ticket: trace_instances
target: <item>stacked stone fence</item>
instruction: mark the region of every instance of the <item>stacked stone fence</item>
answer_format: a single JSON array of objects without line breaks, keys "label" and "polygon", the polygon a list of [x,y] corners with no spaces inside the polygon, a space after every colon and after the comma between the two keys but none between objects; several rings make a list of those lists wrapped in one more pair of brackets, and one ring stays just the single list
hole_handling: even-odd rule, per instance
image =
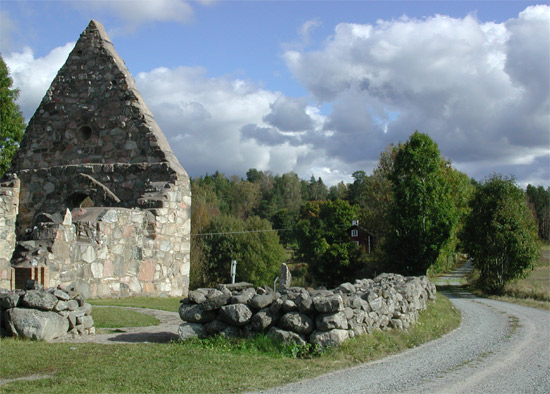
[{"label": "stacked stone fence", "polygon": [[394,329],[405,330],[417,322],[420,310],[426,309],[428,300],[435,300],[436,288],[425,276],[417,277],[405,277],[395,274],[383,274],[373,279],[357,280],[353,283],[344,283],[332,290],[319,289],[315,290],[296,287],[285,288],[275,292],[267,288],[253,288],[250,284],[221,285],[216,289],[198,289],[190,292],[187,298],[183,300],[179,310],[180,317],[185,322],[179,326],[179,335],[181,339],[219,335],[230,337],[247,337],[262,333],[280,342],[304,345],[308,343],[324,346],[337,346],[349,338],[371,332],[376,329]]},{"label": "stacked stone fence", "polygon": [[44,289],[34,288],[27,290],[15,290],[11,291],[0,289],[0,336],[10,336],[29,339],[50,341],[59,337],[70,336],[76,337],[84,335],[95,335],[94,321],[91,315],[92,307],[78,292],[66,289],[60,287]]}]

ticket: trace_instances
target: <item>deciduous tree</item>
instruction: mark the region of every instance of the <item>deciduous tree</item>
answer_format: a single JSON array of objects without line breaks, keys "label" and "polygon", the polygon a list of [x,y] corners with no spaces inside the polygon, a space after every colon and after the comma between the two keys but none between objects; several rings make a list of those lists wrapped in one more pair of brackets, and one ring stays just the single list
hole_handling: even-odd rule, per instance
[{"label": "deciduous tree", "polygon": [[436,260],[442,247],[448,240],[452,229],[456,222],[456,215],[450,188],[445,179],[444,173],[445,163],[442,159],[437,145],[428,135],[415,132],[397,153],[393,167],[389,177],[392,182],[393,199],[390,211],[389,222],[391,229],[386,242],[386,252],[389,259],[389,265],[394,271],[409,275],[416,275],[425,274],[427,270]]},{"label": "deciduous tree", "polygon": [[245,220],[227,215],[221,215],[212,219],[211,223],[206,232],[213,235],[203,236],[203,247],[207,269],[207,275],[208,279],[206,285],[214,285],[220,283],[228,283],[230,278],[230,264],[233,259],[238,261],[237,280],[250,282],[256,285],[264,285],[271,284],[278,274],[280,269],[280,264],[286,260],[286,253],[279,241],[278,234],[272,230],[271,224],[267,220],[256,217],[251,217]]},{"label": "deciduous tree", "polygon": [[536,225],[531,211],[527,205],[524,193],[515,183],[513,178],[507,178],[500,175],[493,175],[477,188],[471,203],[471,212],[467,219],[462,233],[462,237],[466,251],[473,260],[473,264],[481,272],[480,283],[482,288],[489,293],[500,293],[508,281],[520,277],[533,266],[533,262],[539,257],[539,249]]},{"label": "deciduous tree", "polygon": [[16,101],[20,90],[12,88],[12,80],[9,76],[8,68],[0,55],[0,177],[9,169],[12,158],[19,146],[19,142],[21,141],[25,127],[24,119]]},{"label": "deciduous tree", "polygon": [[333,286],[348,280],[352,280],[354,275],[362,266],[361,254],[360,250],[351,240],[348,230],[351,226],[352,220],[357,219],[359,212],[358,208],[341,199],[334,201],[322,201],[306,202],[301,208],[296,230],[299,259],[308,264],[308,272],[316,283],[328,286]]}]

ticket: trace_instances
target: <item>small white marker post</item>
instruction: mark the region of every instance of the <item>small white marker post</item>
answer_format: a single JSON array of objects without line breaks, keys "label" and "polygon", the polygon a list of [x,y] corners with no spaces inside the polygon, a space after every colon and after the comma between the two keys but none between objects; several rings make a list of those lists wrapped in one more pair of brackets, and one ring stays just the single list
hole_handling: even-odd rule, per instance
[{"label": "small white marker post", "polygon": [[232,260],[231,265],[231,278],[232,282],[230,283],[234,284],[235,283],[236,271],[237,262],[236,260]]}]

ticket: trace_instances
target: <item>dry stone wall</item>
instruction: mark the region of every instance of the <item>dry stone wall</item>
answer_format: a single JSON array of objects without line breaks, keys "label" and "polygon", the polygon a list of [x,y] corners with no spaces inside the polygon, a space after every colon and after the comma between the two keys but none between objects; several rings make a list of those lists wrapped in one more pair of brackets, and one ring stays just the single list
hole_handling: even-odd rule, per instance
[{"label": "dry stone wall", "polygon": [[405,277],[395,274],[383,274],[373,279],[356,280],[354,284],[345,283],[332,290],[308,290],[303,288],[291,287],[275,292],[261,288],[257,289],[245,285],[231,289],[231,285],[223,285],[216,289],[199,289],[189,292],[188,298],[184,299],[178,312],[184,323],[179,326],[179,334],[181,339],[192,337],[205,337],[218,334],[230,337],[243,337],[264,333],[275,339],[286,343],[293,342],[300,344],[310,343],[325,346],[337,346],[350,337],[371,332],[376,329],[388,329],[393,328],[405,330],[417,322],[419,311],[425,309],[428,301],[435,299],[436,287],[425,276],[417,277]]},{"label": "dry stone wall", "polygon": [[[0,336],[10,336],[29,339],[50,341],[63,336],[78,336],[95,334],[94,322],[91,313],[92,308],[79,293],[60,287],[45,289],[35,288],[28,290],[21,290],[9,291],[0,289]],[[29,282],[34,285],[34,281]]]}]

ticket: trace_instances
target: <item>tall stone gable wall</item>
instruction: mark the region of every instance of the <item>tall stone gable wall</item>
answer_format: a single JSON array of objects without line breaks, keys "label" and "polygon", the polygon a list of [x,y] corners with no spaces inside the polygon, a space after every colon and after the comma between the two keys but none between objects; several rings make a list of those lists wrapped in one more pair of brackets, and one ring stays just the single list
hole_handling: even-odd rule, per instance
[{"label": "tall stone gable wall", "polygon": [[20,184],[18,179],[15,179],[0,183],[0,288],[9,288],[12,280],[12,270],[10,264],[10,259],[16,243],[15,226],[18,209],[19,199],[19,188]]},{"label": "tall stone gable wall", "polygon": [[136,88],[132,77],[114,48],[102,25],[95,21],[91,21],[55,78],[29,124],[10,171],[20,179],[20,189],[16,233],[22,252],[16,251],[11,263],[15,267],[47,266],[51,285],[76,283],[90,296],[119,296],[145,293],[153,295],[165,294],[177,296],[187,293],[189,272],[190,218],[191,195],[189,178],[170,148],[166,139]]}]

